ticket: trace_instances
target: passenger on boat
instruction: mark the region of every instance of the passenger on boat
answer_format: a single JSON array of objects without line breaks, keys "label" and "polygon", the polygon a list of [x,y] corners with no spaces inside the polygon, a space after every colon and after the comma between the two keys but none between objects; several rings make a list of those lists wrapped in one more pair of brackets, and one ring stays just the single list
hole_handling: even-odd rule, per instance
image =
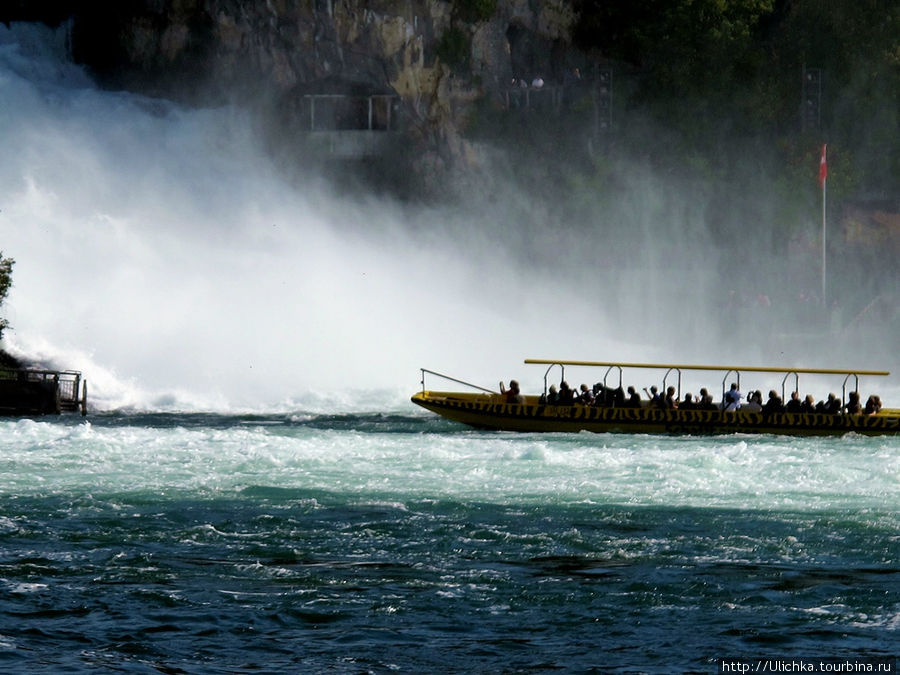
[{"label": "passenger on boat", "polygon": [[860,414],[862,411],[862,407],[860,401],[860,396],[858,392],[854,391],[848,394],[848,403],[842,409],[848,414]]},{"label": "passenger on boat", "polygon": [[818,402],[815,407],[816,412],[824,414],[838,414],[841,409],[841,402],[836,397],[835,393],[829,393],[827,400]]},{"label": "passenger on boat", "polygon": [[867,400],[864,410],[864,414],[868,415],[872,415],[876,414],[880,411],[882,406],[881,401],[879,396],[875,395],[870,395]]},{"label": "passenger on boat", "polygon": [[660,396],[658,390],[656,386],[651,386],[649,392],[646,387],[643,390],[650,400],[650,407],[660,407]]},{"label": "passenger on boat", "polygon": [[593,385],[594,401],[594,406],[599,406],[610,407],[614,405],[615,394],[613,390],[605,386],[601,381]]},{"label": "passenger on boat", "polygon": [[585,405],[592,405],[594,402],[594,394],[590,388],[583,382],[580,386],[579,402]]},{"label": "passenger on boat", "polygon": [[762,403],[762,395],[760,391],[751,391],[748,395],[746,404],[742,405],[740,409],[747,412],[761,412],[763,408]]},{"label": "passenger on boat", "polygon": [[597,406],[601,406],[605,404],[606,392],[604,385],[599,382],[593,385],[591,392],[593,396],[592,405]]},{"label": "passenger on boat", "polygon": [[794,413],[798,413],[802,411],[802,402],[799,396],[799,392],[796,391],[792,392],[790,401],[785,405],[785,412]]},{"label": "passenger on boat", "polygon": [[696,409],[697,406],[693,400],[693,397],[691,393],[686,393],[682,401],[678,405],[678,409],[683,410],[691,410]]},{"label": "passenger on boat", "polygon": [[629,386],[627,391],[629,396],[626,405],[633,408],[641,408],[641,401],[640,394],[638,394],[633,386]]},{"label": "passenger on boat", "polygon": [[830,393],[826,405],[826,412],[829,414],[840,414],[842,408],[842,404],[841,400],[837,398],[835,394]]},{"label": "passenger on boat", "polygon": [[775,390],[770,390],[766,404],[762,408],[763,413],[767,415],[783,412],[785,409],[781,398]]},{"label": "passenger on boat", "polygon": [[500,383],[501,394],[505,396],[507,403],[524,403],[524,398],[520,392],[519,383],[515,380],[510,380],[509,386],[508,390],[502,381]]},{"label": "passenger on boat", "polygon": [[667,409],[674,409],[678,408],[678,404],[675,387],[671,386],[667,388],[666,395],[664,401],[664,407]]},{"label": "passenger on boat", "polygon": [[708,392],[707,388],[701,388],[700,393],[698,405],[698,409],[709,410],[716,410],[717,408],[713,400],[713,398]]},{"label": "passenger on boat", "polygon": [[816,412],[816,406],[814,397],[809,393],[805,398],[801,405],[801,413],[812,413]]},{"label": "passenger on boat", "polygon": [[559,398],[558,405],[572,405],[575,401],[575,392],[571,389],[566,381],[562,381],[560,385],[559,394]]},{"label": "passenger on boat", "polygon": [[549,392],[546,398],[546,403],[550,405],[557,405],[559,400],[559,396],[558,391],[556,385],[551,385],[549,388]]},{"label": "passenger on boat", "polygon": [[742,393],[739,391],[736,383],[732,383],[729,392],[726,392],[723,403],[724,403],[724,411],[735,411],[740,409],[741,405]]}]

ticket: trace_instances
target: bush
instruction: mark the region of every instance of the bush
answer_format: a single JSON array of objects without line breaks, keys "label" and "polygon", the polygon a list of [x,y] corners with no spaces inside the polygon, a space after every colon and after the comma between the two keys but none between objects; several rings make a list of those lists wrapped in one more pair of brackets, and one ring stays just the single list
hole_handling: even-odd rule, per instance
[{"label": "bush", "polygon": [[456,27],[449,27],[442,35],[436,47],[436,53],[441,60],[450,67],[454,69],[463,69],[468,65],[470,49],[470,38],[465,32]]},{"label": "bush", "polygon": [[455,9],[458,17],[462,20],[469,23],[475,23],[489,20],[495,12],[497,7],[497,0],[458,0],[455,4]]}]

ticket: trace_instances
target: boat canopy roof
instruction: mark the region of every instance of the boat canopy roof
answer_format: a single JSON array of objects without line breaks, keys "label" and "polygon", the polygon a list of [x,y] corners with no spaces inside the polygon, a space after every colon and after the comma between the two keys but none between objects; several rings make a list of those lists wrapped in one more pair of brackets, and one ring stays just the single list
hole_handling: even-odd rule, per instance
[{"label": "boat canopy roof", "polygon": [[764,372],[773,373],[841,375],[890,376],[890,371],[833,369],[818,369],[782,367],[737,366],[717,365],[698,365],[643,363],[566,360],[539,359],[525,359],[525,364],[535,364],[569,366],[608,367],[683,370],[741,372]]}]

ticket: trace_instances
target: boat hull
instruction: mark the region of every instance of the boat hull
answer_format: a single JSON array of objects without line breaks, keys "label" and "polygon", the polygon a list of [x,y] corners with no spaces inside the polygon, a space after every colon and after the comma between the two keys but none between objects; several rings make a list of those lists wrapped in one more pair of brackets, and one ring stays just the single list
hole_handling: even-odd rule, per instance
[{"label": "boat hull", "polygon": [[734,433],[800,435],[842,435],[848,433],[879,435],[900,433],[900,410],[884,410],[876,415],[837,415],[813,413],[778,413],[767,415],[760,412],[738,411],[661,409],[644,406],[640,408],[587,406],[578,404],[561,406],[542,404],[537,397],[529,397],[521,404],[508,403],[500,395],[424,391],[413,395],[412,402],[445,418],[477,428],[523,432],[598,432],[664,434],[730,434]]}]

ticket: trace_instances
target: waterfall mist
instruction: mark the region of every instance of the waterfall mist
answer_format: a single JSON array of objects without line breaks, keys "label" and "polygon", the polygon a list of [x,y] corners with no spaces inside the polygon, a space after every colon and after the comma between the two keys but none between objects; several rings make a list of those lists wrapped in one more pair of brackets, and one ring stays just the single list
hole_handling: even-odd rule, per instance
[{"label": "waterfall mist", "polygon": [[[721,306],[720,252],[705,236],[702,199],[686,198],[678,210],[657,196],[666,185],[651,173],[637,179],[645,184],[610,215],[629,222],[616,236],[599,237],[586,227],[569,228],[498,177],[491,193],[451,207],[408,206],[373,197],[339,197],[330,184],[314,176],[288,179],[269,161],[250,117],[229,107],[189,111],[171,103],[97,89],[80,69],[66,62],[59,36],[30,26],[0,27],[0,140],[6,152],[0,171],[0,248],[16,260],[13,289],[3,310],[12,326],[4,338],[7,349],[58,367],[84,370],[98,407],[252,408],[309,405],[318,398],[377,389],[395,391],[399,401],[417,387],[422,366],[495,388],[499,379],[517,378],[532,392],[542,387],[543,371],[522,366],[523,358],[757,362],[814,362],[813,354],[779,354],[767,359],[758,341],[727,342]],[[661,237],[660,218],[670,221]]]}]

